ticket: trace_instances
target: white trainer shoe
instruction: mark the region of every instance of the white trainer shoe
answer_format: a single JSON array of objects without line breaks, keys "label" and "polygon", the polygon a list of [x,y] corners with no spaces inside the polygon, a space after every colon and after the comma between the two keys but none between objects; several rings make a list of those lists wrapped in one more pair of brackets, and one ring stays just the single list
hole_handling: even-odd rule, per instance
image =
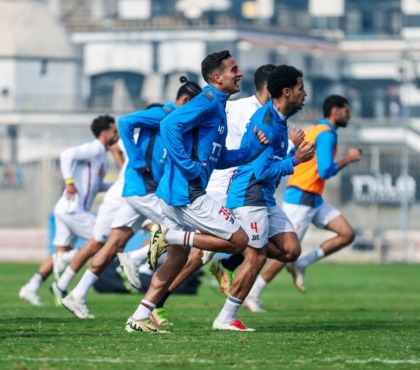
[{"label": "white trainer shoe", "polygon": [[41,306],[42,304],[39,294],[35,291],[30,290],[24,286],[20,289],[19,293],[19,297],[24,300],[28,302],[30,304],[34,306]]},{"label": "white trainer shoe", "polygon": [[247,296],[242,305],[246,308],[251,312],[256,313],[260,313],[265,312],[262,306],[260,299],[257,297],[251,296]]},{"label": "white trainer shoe", "polygon": [[136,320],[131,317],[127,320],[127,321],[125,325],[125,330],[128,332],[145,332],[154,334],[161,333],[171,333],[168,331],[162,330],[160,329],[153,323],[148,319],[144,320]]},{"label": "white trainer shoe", "polygon": [[138,292],[140,292],[141,286],[141,282],[139,278],[139,264],[131,258],[132,252],[125,253],[118,253],[119,262],[123,270],[124,276],[131,286]]},{"label": "white trainer shoe", "polygon": [[255,329],[246,327],[240,320],[236,320],[229,324],[227,323],[221,323],[216,320],[215,320],[213,324],[213,330],[227,330],[234,331],[251,332],[255,331]]},{"label": "white trainer shoe", "polygon": [[63,261],[63,256],[64,252],[56,252],[52,254],[53,262],[53,270],[56,282],[57,281],[58,281],[60,277],[63,273],[68,264]]},{"label": "white trainer shoe", "polygon": [[94,319],[95,317],[94,315],[90,313],[86,303],[78,300],[70,293],[70,294],[63,298],[61,301],[62,306],[64,307],[72,313],[77,317],[81,319]]}]

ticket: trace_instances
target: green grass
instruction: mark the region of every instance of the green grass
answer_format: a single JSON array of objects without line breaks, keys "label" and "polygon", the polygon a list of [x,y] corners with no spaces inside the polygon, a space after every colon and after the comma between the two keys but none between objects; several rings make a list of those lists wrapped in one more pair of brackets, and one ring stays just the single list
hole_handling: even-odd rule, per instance
[{"label": "green grass", "polygon": [[90,293],[88,302],[91,312],[96,315],[96,320],[79,320],[64,309],[54,307],[48,288],[52,280],[47,281],[40,290],[44,305],[40,307],[32,307],[18,298],[18,290],[36,270],[36,265],[2,263],[0,267],[1,294],[0,307],[0,369],[193,369],[197,368],[216,369],[355,369],[420,369],[420,265],[342,265],[318,263],[307,271],[307,294],[302,294],[295,289],[288,274],[283,272],[264,292],[262,298],[267,314],[252,314],[241,308],[239,316],[247,325],[258,330],[254,333],[218,332],[211,330],[212,322],[225,302],[208,273],[202,279],[199,294],[194,296],[175,295],[169,299],[166,307],[173,322],[172,333],[159,335],[128,333],[124,331],[124,323],[137,306],[140,296]]}]

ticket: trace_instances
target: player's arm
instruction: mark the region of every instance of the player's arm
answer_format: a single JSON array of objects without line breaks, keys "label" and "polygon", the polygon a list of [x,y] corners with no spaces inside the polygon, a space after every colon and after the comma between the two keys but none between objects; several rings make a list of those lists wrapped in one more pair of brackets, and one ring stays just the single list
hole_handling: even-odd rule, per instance
[{"label": "player's arm", "polygon": [[270,145],[257,159],[252,162],[253,170],[257,181],[263,181],[265,182],[276,181],[283,176],[293,174],[294,170],[294,163],[290,158],[286,158],[281,160],[273,160],[273,149]]},{"label": "player's arm", "polygon": [[130,166],[137,169],[141,169],[147,167],[147,163],[142,153],[138,148],[135,141],[134,136],[135,129],[139,128],[142,129],[151,129],[158,130],[160,127],[160,122],[165,116],[165,111],[160,107],[155,107],[148,109],[134,112],[124,116],[119,119],[118,123],[120,135],[127,153],[127,156],[129,160]]},{"label": "player's arm", "polygon": [[339,170],[343,169],[344,167],[353,162],[356,162],[360,160],[362,151],[358,148],[352,147],[348,148],[348,149],[345,157],[338,161],[336,163],[339,168]]},{"label": "player's arm", "polygon": [[324,131],[317,136],[315,144],[315,148],[316,158],[318,173],[321,179],[328,179],[337,174],[340,168],[339,168],[338,164],[334,162],[334,152],[336,144],[336,139],[333,133],[329,131]]},{"label": "player's arm", "polygon": [[249,128],[253,127],[252,131],[248,130],[243,137],[240,148],[236,150],[229,150],[224,147],[222,149],[221,155],[216,166],[217,169],[223,169],[242,165],[251,162],[267,149],[272,133],[271,127],[267,125],[256,126],[251,123]]},{"label": "player's arm", "polygon": [[292,127],[289,132],[288,148],[287,153],[289,153],[294,149],[296,148],[303,142],[305,134],[303,130],[301,129],[297,129],[295,125],[292,125]]},{"label": "player's arm", "polygon": [[182,106],[169,115],[162,121],[160,130],[164,143],[168,155],[184,177],[188,180],[195,180],[201,173],[203,164],[197,161],[192,160],[191,156],[186,152],[183,139],[183,134],[191,130],[205,120],[210,113],[211,109],[210,102],[204,97],[199,95],[192,101]]},{"label": "player's arm", "polygon": [[120,168],[121,169],[124,163],[124,156],[123,152],[120,147],[120,145],[117,141],[117,143],[113,144],[109,149],[119,169]]},{"label": "player's arm", "polygon": [[76,161],[89,161],[98,155],[97,147],[90,144],[85,144],[79,146],[68,148],[60,153],[60,167],[61,171],[65,184],[66,188],[65,189],[66,193],[69,197],[73,197],[77,193],[77,189],[74,184],[73,173]]}]

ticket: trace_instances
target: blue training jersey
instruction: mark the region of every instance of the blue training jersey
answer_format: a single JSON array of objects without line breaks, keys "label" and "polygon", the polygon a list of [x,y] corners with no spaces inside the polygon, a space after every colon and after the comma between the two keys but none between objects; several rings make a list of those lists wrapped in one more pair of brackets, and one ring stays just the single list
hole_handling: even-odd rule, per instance
[{"label": "blue training jersey", "polygon": [[203,89],[201,93],[167,117],[161,123],[161,133],[169,156],[164,170],[164,174],[159,184],[156,195],[170,205],[175,206],[182,206],[190,203],[198,197],[204,194],[211,174],[215,168],[222,169],[243,164],[252,160],[266,147],[260,144],[256,135],[250,138],[251,145],[237,150],[227,150],[225,143],[227,132],[225,105],[228,95],[207,84]]},{"label": "blue training jersey", "polygon": [[[288,140],[287,122],[283,121],[270,100],[270,101],[256,111],[250,120],[249,127],[256,126],[265,132],[270,132],[271,139],[267,149],[262,153],[255,160],[250,163],[240,166],[232,180],[228,193],[227,204],[227,208],[234,208],[246,206],[257,206],[272,207],[276,204],[274,194],[282,176],[289,175],[294,172],[294,166],[291,159],[287,158]],[[246,145],[250,130],[248,130],[241,142],[241,146]]]},{"label": "blue training jersey", "polygon": [[[162,107],[158,106],[143,110],[134,112],[120,118],[118,122],[120,135],[127,153],[128,159],[128,164],[125,172],[124,179],[123,196],[141,196],[146,194],[155,193],[163,173],[164,166],[166,161],[166,152],[160,130],[160,123],[164,118],[177,109],[175,103],[168,101]],[[134,138],[134,130],[140,127],[140,133],[136,142]],[[138,169],[145,166],[149,168],[150,172],[143,172]]]}]

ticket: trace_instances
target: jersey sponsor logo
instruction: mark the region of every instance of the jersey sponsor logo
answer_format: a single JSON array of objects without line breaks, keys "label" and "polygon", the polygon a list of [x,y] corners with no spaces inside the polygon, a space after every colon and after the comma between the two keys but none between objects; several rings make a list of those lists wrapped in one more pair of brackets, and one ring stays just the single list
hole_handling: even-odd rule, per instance
[{"label": "jersey sponsor logo", "polygon": [[209,160],[216,162],[217,162],[219,158],[221,153],[222,145],[218,143],[214,142],[212,144],[212,153],[209,157]]}]

